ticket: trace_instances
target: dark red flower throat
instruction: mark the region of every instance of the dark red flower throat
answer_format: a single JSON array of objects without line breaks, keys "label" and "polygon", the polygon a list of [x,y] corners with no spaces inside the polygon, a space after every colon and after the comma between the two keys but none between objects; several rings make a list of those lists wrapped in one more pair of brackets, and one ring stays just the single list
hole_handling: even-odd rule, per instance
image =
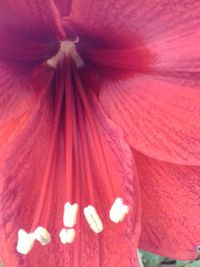
[{"label": "dark red flower throat", "polygon": [[[47,11],[41,12],[41,23],[34,23],[26,14],[18,19],[17,25],[21,31],[15,31],[15,26],[10,25],[14,30],[8,42],[0,45],[0,49],[7,46],[7,51],[11,50],[10,58],[1,59],[16,69],[16,76],[24,79],[27,85],[19,88],[24,95],[24,103],[30,96],[33,105],[23,113],[21,127],[16,129],[16,138],[6,156],[9,160],[2,160],[1,168],[5,171],[5,184],[2,190],[2,212],[4,216],[3,227],[9,224],[9,230],[3,230],[8,248],[14,250],[13,259],[3,258],[5,264],[16,266],[45,266],[44,258],[37,255],[52,256],[49,260],[49,266],[64,266],[66,262],[71,266],[121,266],[121,256],[118,252],[118,243],[120,242],[124,266],[136,265],[137,259],[136,250],[140,233],[140,218],[141,210],[139,198],[137,175],[130,148],[123,138],[122,130],[106,115],[99,103],[98,94],[99,87],[105,82],[118,80],[138,71],[145,71],[147,65],[145,60],[138,60],[146,54],[146,50],[139,46],[131,47],[132,41],[107,32],[103,38],[86,32],[74,23],[69,24],[68,19],[61,20],[53,2],[48,2],[52,9],[53,16],[49,15]],[[24,185],[29,189],[23,195],[18,192],[16,201],[9,207],[9,197],[15,194],[16,186],[23,191]],[[70,210],[67,218],[76,217],[72,223],[65,222],[66,209]],[[42,245],[48,245],[43,248],[34,244],[37,239]],[[12,40],[20,40],[13,49]],[[77,217],[72,215],[78,205]],[[19,68],[23,69],[23,75],[18,73]],[[33,4],[33,13],[38,8]],[[21,254],[27,254],[32,252],[24,258]],[[14,161],[16,166],[9,167]],[[56,256],[61,252],[62,258]],[[50,244],[50,233],[53,240]],[[10,176],[14,182],[10,184]],[[20,166],[26,166],[21,171]],[[24,72],[27,67],[29,72]],[[24,151],[18,156],[19,151]],[[134,56],[130,57],[130,51]],[[25,144],[24,140],[30,143]],[[26,201],[28,206],[24,205]]]}]

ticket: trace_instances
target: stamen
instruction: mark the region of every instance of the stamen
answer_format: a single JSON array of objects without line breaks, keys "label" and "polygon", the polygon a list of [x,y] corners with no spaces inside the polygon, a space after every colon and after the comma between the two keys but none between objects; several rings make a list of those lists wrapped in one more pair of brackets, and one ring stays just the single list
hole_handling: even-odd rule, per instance
[{"label": "stamen", "polygon": [[41,245],[46,245],[50,243],[51,241],[51,237],[48,231],[44,228],[40,226],[38,227],[37,228],[34,232],[35,238],[35,239],[41,243]]},{"label": "stamen", "polygon": [[68,201],[65,205],[64,209],[64,213],[63,220],[65,226],[70,228],[75,227],[73,226],[77,223],[76,222],[78,210],[78,204],[75,204],[71,205]]},{"label": "stamen", "polygon": [[119,223],[119,222],[123,221],[124,218],[128,212],[129,211],[129,207],[128,206],[123,204],[123,200],[120,198],[116,198],[116,199],[112,206],[110,210],[110,214],[109,214],[111,221],[115,223]]},{"label": "stamen", "polygon": [[26,255],[30,252],[33,247],[35,241],[35,237],[34,233],[30,233],[30,234],[25,231],[26,230],[20,229],[18,232],[18,241],[16,249],[19,253]]},{"label": "stamen", "polygon": [[65,229],[63,228],[60,233],[59,236],[62,244],[63,242],[63,244],[72,243],[74,241],[76,234],[75,230],[73,228],[71,229]]},{"label": "stamen", "polygon": [[95,233],[99,233],[103,231],[103,225],[101,220],[96,210],[93,206],[90,205],[85,208],[84,209],[84,214],[88,223],[90,227]]},{"label": "stamen", "polygon": [[53,67],[54,68],[56,68],[58,63],[65,57],[63,56],[69,56],[70,54],[72,58],[75,62],[78,69],[79,68],[83,66],[84,64],[83,60],[81,58],[78,54],[75,47],[75,44],[79,42],[79,38],[77,37],[75,41],[76,42],[70,41],[62,41],[60,44],[60,49],[57,54],[53,57],[51,59],[47,60],[47,64]]}]

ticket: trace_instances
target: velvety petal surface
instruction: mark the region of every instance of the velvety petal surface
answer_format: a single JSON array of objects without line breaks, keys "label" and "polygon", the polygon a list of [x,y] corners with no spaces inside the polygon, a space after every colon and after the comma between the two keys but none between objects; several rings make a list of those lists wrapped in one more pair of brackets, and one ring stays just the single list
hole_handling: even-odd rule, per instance
[{"label": "velvety petal surface", "polygon": [[2,66],[0,73],[0,94],[1,108],[0,113],[1,117],[0,130],[0,144],[1,148],[0,159],[0,201],[1,251],[0,253],[5,266],[24,266],[25,263],[23,257],[17,257],[16,247],[17,241],[17,231],[24,226],[28,231],[34,218],[36,207],[38,202],[43,174],[48,154],[48,146],[51,129],[51,119],[52,113],[48,101],[48,92],[45,92],[42,83],[46,83],[44,74],[44,80],[41,81],[40,92],[36,93],[32,85],[27,79],[17,76]]},{"label": "velvety petal surface", "polygon": [[[1,70],[1,101],[5,108],[1,110],[2,125],[0,133],[3,137],[0,144],[2,148],[0,155],[0,245],[0,253],[5,267],[66,266],[84,266],[93,267],[100,266],[113,267],[113,265],[126,267],[138,266],[136,250],[140,233],[140,220],[141,210],[139,198],[139,185],[133,157],[130,149],[124,140],[120,129],[116,127],[114,123],[108,119],[100,107],[96,99],[82,83],[76,70],[63,63],[55,70],[44,66],[37,70],[33,75],[30,81],[9,76],[5,71]],[[20,228],[24,229],[28,232],[34,231],[38,225],[45,227],[51,233],[52,239],[51,243],[43,247],[37,242],[28,256],[22,256],[16,251],[17,233]],[[72,245],[62,245],[59,239],[59,233],[63,226],[63,218],[64,204],[68,201],[79,204],[79,212],[76,227],[76,239]],[[116,224],[112,223],[109,218],[109,211],[116,197],[122,197],[125,204],[129,206],[129,213],[122,223]],[[104,229],[102,233],[97,234],[92,231],[84,216],[82,209],[89,205],[94,205],[103,223]]]},{"label": "velvety petal surface", "polygon": [[26,62],[26,67],[42,62],[56,53],[59,47],[59,38],[62,38],[64,35],[59,14],[54,2],[51,0],[40,1],[42,0],[33,1],[25,0],[16,0],[18,1],[10,0],[2,0],[0,3],[0,61],[21,64]]},{"label": "velvety petal surface", "polygon": [[200,126],[199,122],[200,86],[198,74],[191,74],[191,77],[168,77],[149,75],[139,75],[131,79],[121,82],[107,83],[102,87],[100,95],[100,101],[106,112],[125,131],[126,139],[136,150],[156,159],[179,164],[196,165],[200,165],[200,155],[199,151],[200,143]]},{"label": "velvety petal surface", "polygon": [[92,1],[88,0],[84,1],[75,0],[72,4],[72,9],[68,21],[69,24],[74,33],[79,37],[79,41],[77,44],[77,49],[84,62],[91,66],[100,74],[109,79],[124,78],[131,75],[136,72],[146,72],[152,59],[151,56],[138,32],[134,29],[133,24],[134,10],[137,6],[136,2],[130,1]]},{"label": "velvety petal surface", "polygon": [[[75,0],[72,6],[72,11],[70,15],[71,20],[77,28],[77,34],[83,38],[82,43],[82,47],[80,41],[80,50],[83,55],[90,63],[102,65],[105,67],[114,63],[116,68],[128,69],[132,68],[132,72],[143,72],[152,69],[173,75],[172,71],[185,72],[199,72],[199,64],[200,50],[199,46],[200,34],[199,25],[200,15],[200,5],[199,1],[191,1],[187,0],[179,1],[158,0],[135,1],[122,0],[118,1],[108,0],[99,1],[87,0],[83,1]],[[88,44],[83,45],[88,42],[94,48],[88,52]],[[117,50],[109,53],[111,46]],[[102,48],[102,43],[104,44],[103,51],[99,49]]]},{"label": "velvety petal surface", "polygon": [[72,0],[54,0],[54,1],[56,5],[59,10],[61,16],[68,16],[70,13],[71,12],[71,8]]},{"label": "velvety petal surface", "polygon": [[140,242],[140,247],[146,250],[162,255],[177,259],[195,259],[197,256],[197,248],[200,244],[200,220],[199,216],[200,212],[199,201],[200,193],[200,179],[199,175],[200,169],[199,167],[178,165],[167,163],[153,159],[133,150],[140,179],[143,212],[142,215],[142,232]]},{"label": "velvety petal surface", "polygon": [[[137,150],[154,158],[170,162],[192,165],[199,165],[199,148],[200,144],[199,131],[199,105],[200,101],[199,86],[199,63],[200,51],[199,44],[200,36],[199,23],[200,5],[198,1],[112,1],[85,1],[81,2],[77,0],[73,2],[70,18],[81,40],[77,46],[84,61],[93,66],[98,73],[102,73],[115,82],[110,82],[103,85],[100,94],[100,100],[105,112],[121,127],[125,130],[127,140]],[[119,72],[128,74],[129,78],[124,81],[120,81],[126,76],[119,76]]]}]

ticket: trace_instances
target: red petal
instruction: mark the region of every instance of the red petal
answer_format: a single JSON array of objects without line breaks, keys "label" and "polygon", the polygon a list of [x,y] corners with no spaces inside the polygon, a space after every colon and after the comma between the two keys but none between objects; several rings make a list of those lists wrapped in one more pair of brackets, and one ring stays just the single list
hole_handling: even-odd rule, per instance
[{"label": "red petal", "polygon": [[128,142],[137,150],[151,157],[165,161],[190,165],[199,165],[200,161],[200,154],[199,150],[200,146],[200,117],[199,110],[200,96],[198,74],[191,74],[191,78],[178,77],[174,78],[158,76],[142,75],[126,81],[106,84],[101,90],[100,100],[106,112],[118,125],[124,129]]},{"label": "red petal", "polygon": [[5,266],[24,266],[23,257],[17,259],[16,252],[17,231],[23,226],[30,227],[30,224],[34,217],[34,212],[39,194],[43,172],[47,157],[50,132],[51,113],[49,110],[49,105],[47,96],[47,92],[44,92],[42,82],[44,83],[46,75],[43,72],[43,80],[41,83],[41,90],[37,95],[29,81],[22,77],[18,77],[11,73],[4,71],[1,67],[0,74],[0,86],[1,90],[0,97],[1,108],[0,113],[1,122],[0,131],[1,149],[0,158],[0,174],[1,178],[0,189],[0,203],[1,249],[0,254]]},{"label": "red petal", "polygon": [[8,67],[4,65],[0,65],[0,130],[1,150],[0,154],[3,153],[4,146],[8,146],[8,143],[12,141],[15,136],[19,133],[26,123],[34,106],[36,99],[34,96],[31,84],[23,77],[20,77],[11,72]]},{"label": "red petal", "polygon": [[58,49],[59,45],[59,39],[64,35],[58,11],[53,1],[51,0],[41,0],[33,1],[23,0],[25,1],[17,0],[2,0],[0,4],[0,61],[15,63],[17,62],[21,64],[23,63],[30,64],[39,63],[54,55]]},{"label": "red petal", "polygon": [[[101,266],[116,267],[121,266],[125,267],[138,266],[136,250],[140,233],[140,207],[137,177],[131,151],[123,139],[121,132],[103,113],[96,100],[82,85],[76,73],[72,70],[58,68],[53,79],[51,70],[38,70],[34,77],[32,87],[26,87],[19,84],[18,87],[11,86],[11,82],[7,85],[2,79],[2,90],[5,96],[5,103],[8,116],[5,120],[9,127],[5,134],[2,126],[2,133],[7,136],[10,141],[6,144],[1,152],[0,163],[1,180],[0,189],[1,246],[0,251],[5,267],[65,266],[86,266],[90,267]],[[38,225],[44,226],[52,235],[52,242],[43,248],[37,243],[28,256],[20,256],[15,250],[17,239],[17,231],[22,228],[29,232],[34,230]],[[66,201],[76,202],[80,205],[80,209],[76,227],[75,227],[77,235],[74,244],[65,247],[60,243],[59,233],[63,226],[62,223],[63,209]],[[116,225],[109,220],[109,211],[116,197],[122,197],[124,201],[130,208],[130,212],[122,223]],[[104,231],[98,235],[92,232],[83,215],[83,208],[88,205],[93,205],[99,213],[104,225]],[[11,114],[15,98],[8,99],[6,88],[22,93],[21,101],[16,102],[16,110],[22,111],[18,114]],[[31,105],[26,114],[27,104],[30,100]],[[15,125],[20,121],[21,125],[15,131]],[[69,77],[73,74],[73,80]]]},{"label": "red petal", "polygon": [[54,0],[54,1],[58,8],[61,15],[62,16],[68,16],[70,14],[71,8],[71,4],[72,0]]},{"label": "red petal", "polygon": [[125,2],[121,0],[116,2],[112,1],[92,1],[88,0],[84,1],[75,0],[72,4],[72,10],[70,14],[69,20],[74,33],[79,36],[79,42],[77,45],[77,49],[84,62],[94,67],[96,71],[97,71],[105,77],[111,79],[124,78],[138,72],[145,72],[149,69],[149,65],[152,59],[150,53],[146,48],[142,38],[134,28],[130,15],[134,14],[135,3],[130,1]]},{"label": "red petal", "polygon": [[[200,5],[198,1],[177,1],[172,3],[168,1],[126,1],[122,0],[118,1],[106,0],[101,1],[85,0],[86,1],[74,0],[72,7],[72,11],[70,15],[71,20],[79,29],[77,33],[80,37],[79,51],[85,61],[98,67],[98,64],[104,67],[104,74],[109,72],[109,68],[114,68],[116,72],[117,68],[126,69],[126,72],[133,73],[146,71],[151,68],[165,74],[172,75],[172,70],[180,71],[199,72],[199,58],[200,50],[199,46],[200,36],[199,23]],[[110,76],[114,76],[111,72]]]},{"label": "red petal", "polygon": [[158,40],[162,36],[170,36],[174,33],[181,33],[181,30],[189,29],[194,31],[194,26],[198,29],[199,10],[200,6],[199,2],[194,0],[188,2],[187,0],[170,2],[167,0],[161,0],[155,1],[151,0],[139,1],[134,1],[118,0],[117,2],[113,0],[104,0],[100,1],[96,0],[74,0],[72,6],[72,12],[70,16],[76,23],[82,24],[88,33],[95,35],[95,33],[102,35],[112,28],[112,31],[118,32],[122,29],[129,30],[130,35],[133,31],[139,32],[144,36],[145,40]]},{"label": "red petal", "polygon": [[[104,0],[100,1],[96,0],[73,0],[72,6],[72,10],[70,15],[70,19],[75,23],[82,27],[85,32],[87,32],[90,37],[96,36],[100,36],[105,37],[107,33],[111,33],[115,34],[121,32],[124,30],[130,34],[132,33],[144,24],[144,20],[145,16],[150,17],[149,10],[151,9],[151,15],[154,10],[157,3],[149,3],[149,1],[144,2],[119,0],[118,1],[108,0]],[[120,44],[117,45],[120,46]]]},{"label": "red petal", "polygon": [[[89,46],[80,40],[80,50],[88,63],[104,65],[106,71],[114,65],[128,70],[127,66],[131,67],[134,73],[132,80],[122,83],[114,83],[102,89],[101,100],[105,110],[116,123],[125,130],[128,140],[134,148],[152,157],[170,162],[188,164],[199,164],[200,155],[199,150],[200,145],[199,130],[199,105],[200,101],[199,88],[199,57],[200,53],[199,44],[200,37],[199,24],[199,18],[200,4],[196,1],[180,1],[172,4],[168,1],[147,1],[143,2],[133,1],[77,1],[73,2],[71,17],[72,21],[96,43],[89,40]],[[137,77],[138,72],[151,71],[151,77],[143,76]],[[114,37],[119,32],[123,32],[124,38],[119,38],[117,43]],[[126,46],[131,47],[131,41],[133,50],[129,53]],[[139,67],[129,64],[135,60]],[[108,51],[108,39],[112,45]],[[115,55],[116,45],[120,52]],[[125,45],[125,49],[119,49],[121,45]],[[137,49],[144,51],[138,54]],[[102,50],[103,44],[107,49]],[[118,75],[114,77],[119,80]]]},{"label": "red petal", "polygon": [[140,241],[140,247],[158,254],[177,259],[193,259],[197,257],[197,248],[200,244],[199,234],[200,230],[200,208],[199,204],[200,194],[200,179],[199,175],[200,171],[200,167],[188,166],[184,166],[167,163],[152,159],[134,151],[134,154],[139,175],[141,188],[143,213],[142,214],[142,235]]}]

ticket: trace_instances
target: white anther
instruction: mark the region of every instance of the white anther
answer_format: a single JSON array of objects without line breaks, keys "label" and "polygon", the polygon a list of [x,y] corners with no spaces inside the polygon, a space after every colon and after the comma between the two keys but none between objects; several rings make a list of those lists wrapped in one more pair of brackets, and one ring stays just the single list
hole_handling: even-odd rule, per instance
[{"label": "white anther", "polygon": [[123,200],[120,198],[116,198],[116,199],[112,206],[110,210],[110,212],[109,216],[112,222],[117,223],[122,222],[124,218],[128,212],[129,211],[129,207],[128,206],[123,204]]},{"label": "white anther", "polygon": [[63,228],[60,232],[59,236],[61,241],[61,243],[66,244],[68,243],[69,244],[73,242],[75,238],[76,234],[74,229],[73,228],[71,229],[65,229]]},{"label": "white anther", "polygon": [[65,226],[70,228],[74,227],[74,226],[76,223],[77,216],[78,210],[78,204],[75,204],[77,203],[71,205],[69,202],[67,202],[64,207],[64,211],[63,222]]},{"label": "white anther", "polygon": [[90,227],[95,233],[99,233],[103,231],[103,225],[101,220],[96,210],[93,206],[90,205],[85,208],[84,209],[84,214],[87,221]]},{"label": "white anther", "polygon": [[25,254],[25,255],[29,253],[33,247],[35,240],[35,238],[34,233],[30,233],[30,234],[25,231],[26,230],[20,229],[18,232],[18,241],[16,249],[19,253],[24,254]]},{"label": "white anther", "polygon": [[39,227],[38,226],[34,232],[35,238],[35,239],[41,243],[41,245],[46,245],[50,243],[51,241],[51,237],[49,232],[44,228],[40,226]]},{"label": "white anther", "polygon": [[62,41],[60,44],[60,48],[57,54],[53,57],[47,60],[47,64],[53,67],[54,68],[56,68],[58,63],[66,56],[71,55],[71,56],[75,62],[77,67],[78,68],[82,67],[84,64],[83,60],[81,59],[76,50],[75,45],[79,40],[78,36],[75,41],[76,42],[70,41]]}]

